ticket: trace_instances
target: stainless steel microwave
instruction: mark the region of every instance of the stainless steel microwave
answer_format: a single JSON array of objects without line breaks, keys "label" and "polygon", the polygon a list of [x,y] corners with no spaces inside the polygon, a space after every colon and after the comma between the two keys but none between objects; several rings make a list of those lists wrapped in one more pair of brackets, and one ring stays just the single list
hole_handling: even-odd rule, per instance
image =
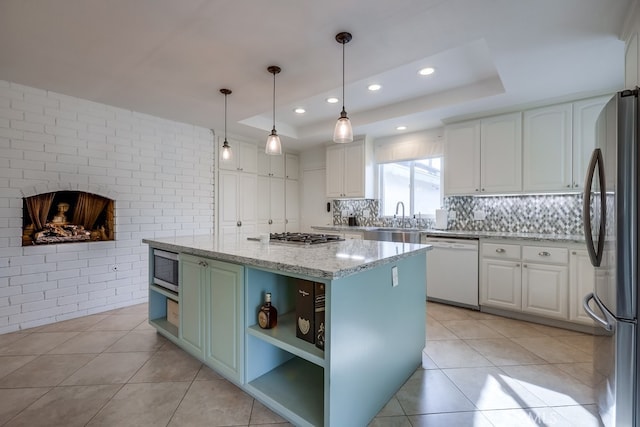
[{"label": "stainless steel microwave", "polygon": [[178,254],[157,249],[153,249],[153,283],[177,293],[179,292],[179,273]]}]

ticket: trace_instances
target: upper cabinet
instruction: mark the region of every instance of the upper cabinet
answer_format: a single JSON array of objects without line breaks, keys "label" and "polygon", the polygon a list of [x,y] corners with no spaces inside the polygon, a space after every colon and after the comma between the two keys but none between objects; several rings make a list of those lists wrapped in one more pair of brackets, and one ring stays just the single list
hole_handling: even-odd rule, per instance
[{"label": "upper cabinet", "polygon": [[373,193],[374,183],[372,157],[372,147],[370,142],[366,138],[346,144],[338,144],[327,147],[326,152],[326,185],[327,197],[332,198],[373,198]]},{"label": "upper cabinet", "polygon": [[522,191],[521,168],[522,147],[521,143],[522,127],[522,113],[512,113],[479,120],[470,121],[447,126],[446,133],[444,180],[446,195],[473,194],[507,193]]},{"label": "upper cabinet", "polygon": [[447,126],[445,131],[446,135],[444,170],[444,189],[445,195],[472,194],[479,192],[480,188],[480,121],[476,120]]},{"label": "upper cabinet", "polygon": [[226,161],[220,161],[219,164],[220,169],[241,171],[248,173],[256,173],[258,169],[257,150],[255,145],[240,142],[236,142],[231,145],[232,153],[232,158]]},{"label": "upper cabinet", "polygon": [[285,156],[285,178],[292,180],[299,180],[299,157],[293,154],[287,153]]},{"label": "upper cabinet", "polygon": [[524,151],[523,180],[525,191],[568,190],[572,189],[572,104],[562,104],[526,111],[524,113],[523,139]]},{"label": "upper cabinet", "polygon": [[284,178],[285,174],[285,155],[269,155],[264,152],[264,150],[258,150],[258,174],[262,176],[271,176],[273,177]]},{"label": "upper cabinet", "polygon": [[595,146],[595,126],[598,116],[611,96],[605,96],[585,100],[526,111],[524,115],[523,138],[524,155],[523,170],[523,186],[525,191],[581,191],[583,188],[586,170],[591,154]]}]

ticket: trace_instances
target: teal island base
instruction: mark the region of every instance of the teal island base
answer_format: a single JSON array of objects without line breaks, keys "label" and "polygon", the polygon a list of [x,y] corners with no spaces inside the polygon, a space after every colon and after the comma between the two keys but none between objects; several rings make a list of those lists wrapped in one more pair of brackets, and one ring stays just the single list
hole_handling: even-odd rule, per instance
[{"label": "teal island base", "polygon": [[[421,364],[425,342],[426,256],[427,246],[412,245],[414,250],[349,274],[326,277],[247,263],[241,265],[196,254],[180,251],[180,291],[175,295],[155,285],[150,284],[149,322],[163,335],[240,387],[275,412],[297,426],[366,426]],[[326,333],[324,352],[313,344],[296,337],[296,289],[300,280],[324,284]],[[267,291],[271,293],[273,305],[278,309],[278,325],[272,329],[261,329],[257,324],[257,313]],[[178,301],[180,322],[177,327],[167,320],[167,299]]]}]

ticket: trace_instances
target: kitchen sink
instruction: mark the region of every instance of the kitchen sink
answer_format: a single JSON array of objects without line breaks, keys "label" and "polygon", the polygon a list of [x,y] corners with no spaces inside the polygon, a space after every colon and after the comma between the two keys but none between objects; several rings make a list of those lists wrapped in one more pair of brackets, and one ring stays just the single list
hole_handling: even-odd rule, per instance
[{"label": "kitchen sink", "polygon": [[364,231],[363,235],[363,239],[368,240],[388,241],[392,242],[415,243],[421,243],[420,234],[421,230],[416,228],[380,227]]}]

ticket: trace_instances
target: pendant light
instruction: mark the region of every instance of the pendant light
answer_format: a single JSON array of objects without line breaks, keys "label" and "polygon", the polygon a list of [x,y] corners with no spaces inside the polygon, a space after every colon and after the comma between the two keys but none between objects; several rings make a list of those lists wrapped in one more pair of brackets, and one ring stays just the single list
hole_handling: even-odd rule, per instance
[{"label": "pendant light", "polygon": [[268,136],[265,150],[266,154],[273,155],[281,155],[282,151],[281,142],[276,130],[275,125],[275,78],[276,74],[280,73],[281,68],[277,66],[270,66],[266,69],[273,74],[273,127],[270,135]]},{"label": "pendant light", "polygon": [[232,93],[232,91],[224,88],[219,90],[225,96],[224,119],[224,140],[223,145],[221,151],[221,161],[230,161],[232,157],[232,152],[229,144],[227,140],[227,96]]},{"label": "pendant light", "polygon": [[348,117],[344,106],[345,90],[345,44],[351,41],[352,35],[347,32],[340,32],[335,37],[336,41],[342,44],[343,48],[342,77],[342,95],[343,105],[341,113],[334,130],[333,141],[337,143],[349,143],[353,141],[353,132],[351,123]]}]

